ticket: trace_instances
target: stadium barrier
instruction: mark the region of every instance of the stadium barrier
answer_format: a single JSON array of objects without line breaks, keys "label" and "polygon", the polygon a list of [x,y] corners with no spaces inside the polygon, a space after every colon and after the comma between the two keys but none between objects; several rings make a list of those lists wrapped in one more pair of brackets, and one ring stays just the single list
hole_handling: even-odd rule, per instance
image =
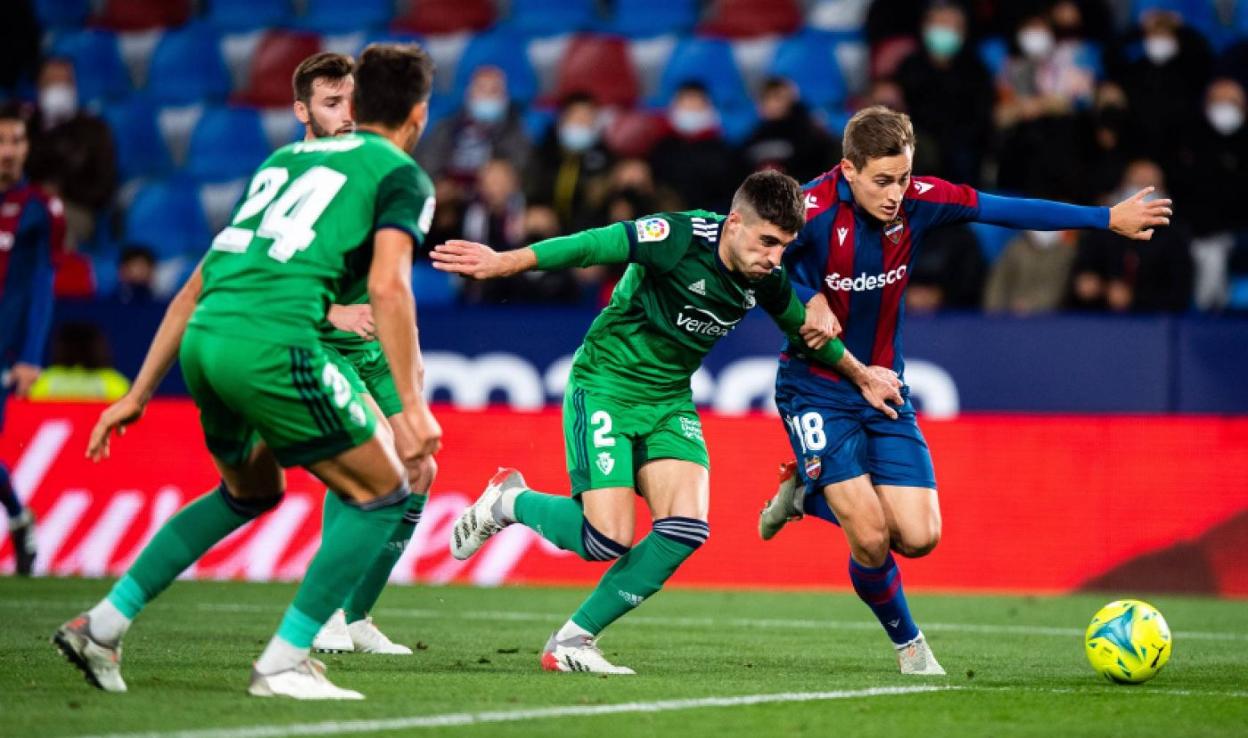
[{"label": "stadium barrier", "polygon": [[[922,423],[936,459],[944,523],[943,540],[932,556],[905,564],[906,585],[914,589],[1064,592],[1090,587],[1144,591],[1185,591],[1248,597],[1248,418],[964,415],[955,420]],[[11,402],[0,455],[13,465],[15,482],[39,517],[40,575],[114,576],[125,569],[155,530],[185,502],[217,484],[189,400],[155,400],[144,419],[114,443],[112,459],[95,466],[82,453],[101,405]],[[516,464],[536,489],[566,492],[559,413],[552,409],[524,412],[501,409],[466,411],[440,406],[437,411],[446,436],[438,480],[422,523],[393,576],[398,582],[535,583],[591,584],[603,569],[555,549],[521,526],[509,527],[468,563],[453,560],[446,549],[450,525],[499,464]],[[846,588],[846,548],[839,533],[822,521],[807,518],[764,545],[756,536],[757,512],[774,489],[776,464],[790,453],[778,420],[761,414],[730,417],[707,414],[704,425],[713,465],[710,540],[675,577],[674,585],[721,587]],[[226,539],[188,573],[191,578],[270,580],[298,579],[318,544],[323,490],[312,477],[297,469],[289,474],[289,490],[283,505]],[[13,571],[12,549],[7,540],[0,549],[0,571]]]}]

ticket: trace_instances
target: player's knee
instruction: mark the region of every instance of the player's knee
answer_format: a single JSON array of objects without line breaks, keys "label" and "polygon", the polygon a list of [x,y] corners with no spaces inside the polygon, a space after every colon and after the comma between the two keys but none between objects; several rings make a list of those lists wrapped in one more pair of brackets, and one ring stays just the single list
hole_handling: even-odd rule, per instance
[{"label": "player's knee", "polygon": [[704,544],[709,537],[709,522],[697,518],[679,517],[674,516],[655,520],[652,531],[671,540],[689,547],[695,550]]},{"label": "player's knee", "polygon": [[875,567],[882,566],[887,558],[891,543],[887,531],[883,529],[876,530],[857,532],[851,541],[851,547],[854,558],[864,565]]},{"label": "player's knee", "polygon": [[917,558],[925,556],[931,553],[940,541],[940,530],[936,528],[917,534],[906,536],[895,542],[895,549],[902,555],[908,558]]},{"label": "player's knee", "polygon": [[[627,538],[612,536],[597,529],[587,518],[582,524],[582,547],[585,559],[592,561],[611,561],[619,558],[628,552],[631,547],[632,534],[630,530]],[[617,535],[621,529],[616,528]]]},{"label": "player's knee", "polygon": [[275,490],[231,490],[226,483],[222,481],[216,491],[232,511],[239,515],[250,519],[257,517],[279,505],[283,497],[284,491],[279,488]]}]

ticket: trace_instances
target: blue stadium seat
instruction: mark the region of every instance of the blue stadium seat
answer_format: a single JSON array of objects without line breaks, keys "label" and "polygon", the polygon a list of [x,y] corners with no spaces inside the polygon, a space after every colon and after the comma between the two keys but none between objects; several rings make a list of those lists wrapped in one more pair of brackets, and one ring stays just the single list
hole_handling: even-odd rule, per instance
[{"label": "blue stadium seat", "polygon": [[78,28],[84,24],[91,10],[90,0],[35,0],[35,11],[40,24],[44,29],[55,28]]},{"label": "blue stadium seat", "polygon": [[180,105],[198,102],[218,102],[225,99],[231,88],[231,79],[220,50],[220,38],[214,28],[204,24],[190,24],[182,28],[166,33],[157,46],[150,60],[147,93],[154,101],[162,105]]},{"label": "blue stadium seat", "polygon": [[342,33],[370,28],[381,28],[389,24],[394,14],[394,6],[392,0],[308,0],[305,14],[298,19],[300,27],[326,34]]},{"label": "blue stadium seat", "polygon": [[473,72],[480,66],[490,65],[500,67],[506,75],[510,94],[514,100],[524,103],[531,101],[538,91],[538,80],[527,55],[526,44],[520,36],[499,30],[474,36],[465,48],[457,65],[453,95],[455,99],[461,99]]},{"label": "blue stadium seat", "polygon": [[697,0],[617,0],[614,4],[614,15],[602,26],[605,32],[636,38],[648,37],[673,33],[687,34],[691,31],[698,19]]},{"label": "blue stadium seat", "polygon": [[1009,49],[1007,41],[997,35],[983,39],[979,44],[977,49],[980,60],[992,75],[998,75],[1009,57]]},{"label": "blue stadium seat", "polygon": [[1248,275],[1239,275],[1230,277],[1228,308],[1238,311],[1248,311]]},{"label": "blue stadium seat", "polygon": [[196,125],[190,139],[185,169],[187,174],[200,181],[217,182],[249,176],[271,152],[259,115],[254,109],[237,107],[223,107],[206,110]]},{"label": "blue stadium seat", "polygon": [[847,86],[835,56],[836,40],[831,34],[812,31],[807,31],[788,38],[779,45],[768,71],[769,75],[785,77],[797,85],[805,102],[812,107],[832,106],[841,104],[847,96]]},{"label": "blue stadium seat", "polygon": [[416,300],[418,308],[441,307],[455,305],[457,298],[456,290],[450,275],[440,271],[423,262],[419,262],[413,266],[412,279],[412,290]]},{"label": "blue stadium seat", "polygon": [[103,117],[110,127],[116,145],[120,176],[124,181],[136,177],[149,177],[163,175],[172,169],[171,157],[166,148],[157,123],[155,107],[141,97],[136,96],[122,103],[107,106],[103,112]]},{"label": "blue stadium seat", "polygon": [[719,39],[701,38],[684,38],[678,43],[662,74],[656,105],[666,105],[680,85],[689,81],[697,81],[706,86],[717,106],[722,109],[747,106],[751,104],[728,42]]},{"label": "blue stadium seat", "polygon": [[593,0],[511,0],[509,14],[503,22],[506,27],[522,34],[533,36],[547,36],[588,30],[596,24],[597,20]]},{"label": "blue stadium seat", "polygon": [[125,241],[151,247],[159,260],[204,252],[209,245],[211,234],[200,204],[197,190],[192,183],[181,177],[147,184],[137,193],[126,214],[125,221]]},{"label": "blue stadium seat", "polygon": [[1143,13],[1153,10],[1158,10],[1176,12],[1182,16],[1186,25],[1193,27],[1208,36],[1212,36],[1217,32],[1219,24],[1214,4],[1211,0],[1133,0],[1131,7],[1131,18],[1133,22],[1137,22]]},{"label": "blue stadium seat", "polygon": [[82,103],[98,102],[121,97],[131,90],[130,76],[122,60],[116,36],[111,31],[95,30],[83,30],[58,38],[52,48],[53,55],[68,58],[74,66],[79,98]]},{"label": "blue stadium seat", "polygon": [[226,31],[241,31],[289,25],[293,22],[294,14],[290,0],[211,0],[209,6],[206,19],[215,26]]}]

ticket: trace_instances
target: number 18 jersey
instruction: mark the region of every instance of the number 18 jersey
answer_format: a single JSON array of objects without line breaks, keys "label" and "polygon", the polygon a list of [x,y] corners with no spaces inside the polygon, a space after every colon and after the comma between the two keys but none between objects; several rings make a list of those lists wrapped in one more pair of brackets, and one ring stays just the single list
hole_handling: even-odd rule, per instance
[{"label": "number 18 jersey", "polygon": [[202,266],[203,292],[189,325],[215,333],[296,345],[316,343],[329,308],[344,285],[357,284],[365,278],[371,261],[372,236],[377,229],[396,228],[410,233],[418,244],[432,217],[426,177],[409,155],[379,135],[361,131],[352,135],[291,144],[273,153],[253,176],[243,201],[236,207],[231,223],[216,236]]}]

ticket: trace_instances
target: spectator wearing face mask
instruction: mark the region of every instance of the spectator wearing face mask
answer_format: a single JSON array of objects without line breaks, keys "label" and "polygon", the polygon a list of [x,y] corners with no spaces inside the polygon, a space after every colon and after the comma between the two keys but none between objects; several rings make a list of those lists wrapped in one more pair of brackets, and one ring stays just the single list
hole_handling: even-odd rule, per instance
[{"label": "spectator wearing face mask", "polygon": [[777,169],[802,182],[808,181],[831,168],[840,158],[839,144],[817,123],[799,96],[799,91],[791,81],[781,78],[773,78],[765,81],[758,105],[759,123],[743,145],[746,159],[752,170]]},{"label": "spectator wearing face mask", "polygon": [[982,182],[981,169],[986,143],[990,140],[992,128],[992,109],[995,96],[990,75],[967,38],[967,17],[962,7],[945,0],[934,0],[924,16],[921,34],[923,48],[906,58],[897,70],[896,79],[904,91],[905,99],[917,133],[930,139],[937,145],[939,166],[931,174],[977,186]]},{"label": "spectator wearing face mask", "polygon": [[[1127,239],[1109,232],[1080,234],[1071,271],[1070,305],[1078,309],[1144,313],[1186,311],[1192,302],[1194,281],[1194,265],[1190,250],[1191,232],[1182,217],[1184,210],[1181,200],[1169,227],[1155,230],[1150,240],[1138,241]],[[1127,167],[1118,190],[1104,200],[1111,203],[1130,196],[1145,187],[1154,187],[1151,198],[1167,198],[1164,175],[1157,163],[1147,160],[1136,160]]]},{"label": "spectator wearing face mask", "polygon": [[559,219],[561,231],[566,232],[591,227],[593,215],[599,205],[612,158],[602,140],[603,123],[599,106],[591,95],[576,93],[564,99],[555,125],[534,153],[526,174],[526,198],[529,204],[550,207]]},{"label": "spectator wearing face mask", "polygon": [[1069,232],[1055,231],[1025,231],[1010,241],[991,268],[984,294],[984,309],[990,313],[1007,313],[1019,315],[1030,315],[1052,312],[1061,307],[1066,291],[1075,252]]},{"label": "spectator wearing face mask", "polygon": [[650,161],[655,178],[659,183],[672,189],[679,198],[684,209],[704,209],[727,213],[736,187],[745,175],[745,167],[737,152],[722,136],[718,112],[705,87],[699,83],[691,82],[679,86],[668,107],[669,132],[652,150]]},{"label": "spectator wearing face mask", "polygon": [[1058,40],[1047,13],[1023,17],[1014,35],[1010,55],[1003,66],[997,80],[998,100],[995,110],[996,124],[1002,131],[1002,143],[999,158],[998,186],[1003,189],[1046,198],[1064,197],[1086,199],[1079,131],[1080,121],[1075,113],[1091,104],[1094,88],[1094,73],[1088,48],[1077,39]]},{"label": "spectator wearing face mask", "polygon": [[1093,201],[1105,201],[1117,187],[1122,173],[1131,161],[1138,156],[1139,147],[1126,94],[1118,84],[1110,81],[1105,81],[1099,84],[1095,93],[1093,105],[1087,116],[1087,127],[1083,133],[1086,159],[1081,169],[1086,175],[1085,186]]},{"label": "spectator wearing face mask", "polygon": [[1128,62],[1121,72],[1121,83],[1127,94],[1133,114],[1133,124],[1139,134],[1142,154],[1160,163],[1167,170],[1172,168],[1176,143],[1189,140],[1193,133],[1191,111],[1200,109],[1202,92],[1209,81],[1212,57],[1208,42],[1198,32],[1183,24],[1181,16],[1170,12],[1152,11],[1142,15],[1139,32],[1127,40],[1127,55],[1138,49],[1138,57]]},{"label": "spectator wearing face mask", "polygon": [[114,141],[108,125],[97,116],[79,108],[74,69],[69,61],[57,57],[45,61],[40,70],[38,80],[38,115],[34,126],[28,172],[31,178],[62,198],[65,208],[67,250],[73,250],[94,236],[97,216],[110,205],[117,188],[117,167]]},{"label": "spectator wearing face mask", "polygon": [[478,172],[491,160],[504,159],[517,171],[524,171],[532,147],[524,128],[521,111],[510,99],[505,74],[498,67],[484,66],[474,72],[467,88],[463,106],[451,116],[438,123],[422,140],[416,151],[416,158],[434,179],[448,178],[460,185],[472,189]]}]

